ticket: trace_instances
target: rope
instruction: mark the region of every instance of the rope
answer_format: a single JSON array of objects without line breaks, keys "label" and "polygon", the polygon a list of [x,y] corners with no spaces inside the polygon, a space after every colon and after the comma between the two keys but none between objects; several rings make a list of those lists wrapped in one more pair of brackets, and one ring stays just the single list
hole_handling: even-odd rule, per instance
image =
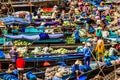
[{"label": "rope", "polygon": [[103,75],[104,78],[105,76],[105,75],[102,69],[99,65],[98,61],[97,60],[93,54],[89,47],[88,48],[93,58],[99,67],[98,67],[102,73]]}]

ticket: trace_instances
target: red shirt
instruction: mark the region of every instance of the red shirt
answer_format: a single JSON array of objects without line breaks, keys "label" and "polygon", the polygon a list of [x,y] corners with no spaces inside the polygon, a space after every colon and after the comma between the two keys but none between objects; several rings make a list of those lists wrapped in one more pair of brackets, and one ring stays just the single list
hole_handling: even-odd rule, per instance
[{"label": "red shirt", "polygon": [[25,60],[22,58],[18,58],[16,61],[16,68],[25,68]]}]

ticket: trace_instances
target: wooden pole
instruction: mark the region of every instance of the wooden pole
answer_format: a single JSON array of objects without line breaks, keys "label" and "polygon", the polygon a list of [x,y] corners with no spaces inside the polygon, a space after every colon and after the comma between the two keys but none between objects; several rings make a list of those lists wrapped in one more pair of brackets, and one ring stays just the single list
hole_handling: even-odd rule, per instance
[{"label": "wooden pole", "polygon": [[114,65],[114,70],[115,80],[117,80],[116,68],[116,61]]},{"label": "wooden pole", "polygon": [[30,8],[30,14],[32,14],[32,4],[30,0],[29,4]]}]

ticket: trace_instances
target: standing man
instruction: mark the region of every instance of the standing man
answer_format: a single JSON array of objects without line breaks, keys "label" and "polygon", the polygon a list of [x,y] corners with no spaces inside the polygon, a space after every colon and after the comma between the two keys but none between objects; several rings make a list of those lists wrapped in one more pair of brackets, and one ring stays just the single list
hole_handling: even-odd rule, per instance
[{"label": "standing man", "polygon": [[92,48],[91,49],[91,44],[87,42],[85,45],[84,52],[84,65],[90,65],[91,54]]},{"label": "standing man", "polygon": [[18,77],[19,80],[23,80],[23,73],[25,66],[25,59],[24,61],[23,56],[20,52],[19,55],[19,56],[17,60],[16,61],[16,67],[18,71],[19,72]]}]

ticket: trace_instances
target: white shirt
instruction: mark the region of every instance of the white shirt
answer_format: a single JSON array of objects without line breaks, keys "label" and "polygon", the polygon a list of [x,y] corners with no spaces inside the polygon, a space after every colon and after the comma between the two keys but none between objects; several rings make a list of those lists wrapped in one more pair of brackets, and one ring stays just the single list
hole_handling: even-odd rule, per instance
[{"label": "white shirt", "polygon": [[109,51],[109,54],[110,56],[115,54],[113,53],[118,51],[114,48],[112,47],[111,47]]}]

